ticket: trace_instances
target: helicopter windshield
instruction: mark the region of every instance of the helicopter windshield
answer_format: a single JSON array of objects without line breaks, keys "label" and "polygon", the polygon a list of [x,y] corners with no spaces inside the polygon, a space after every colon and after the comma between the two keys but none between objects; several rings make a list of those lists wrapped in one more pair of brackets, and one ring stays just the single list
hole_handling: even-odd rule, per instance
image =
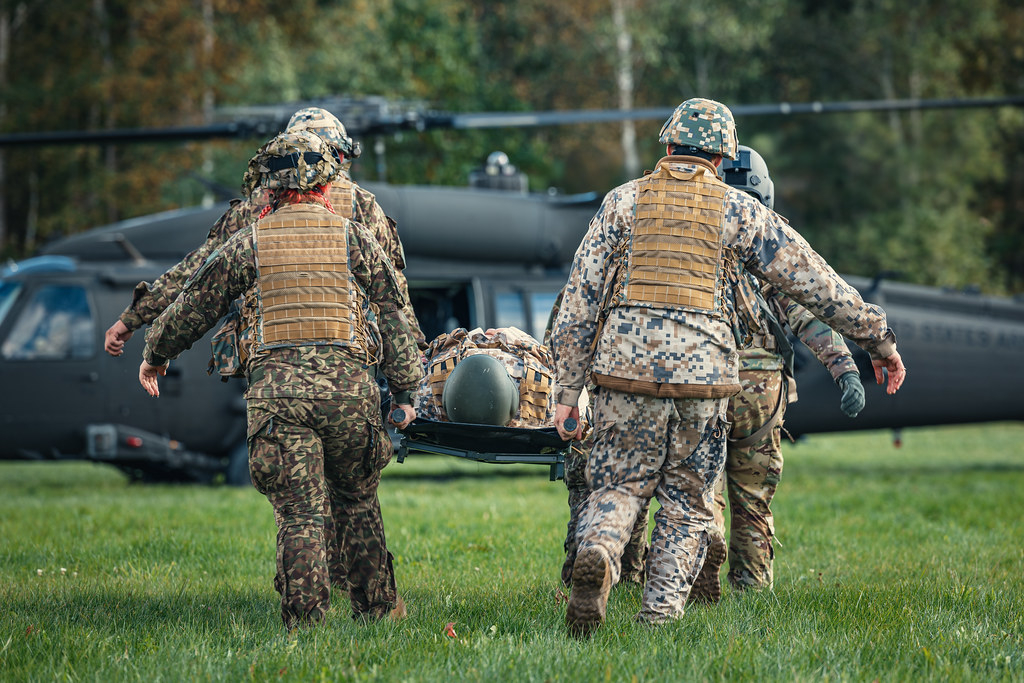
[{"label": "helicopter windshield", "polygon": [[[90,358],[94,352],[95,324],[85,289],[75,285],[50,285],[38,288],[21,312],[0,350],[4,358],[12,360],[49,360]],[[9,293],[6,288],[9,283],[4,283],[0,293],[0,320],[13,301],[16,290]]]},{"label": "helicopter windshield", "polygon": [[0,326],[2,323],[17,297],[22,285],[16,282],[6,282],[0,281]]}]

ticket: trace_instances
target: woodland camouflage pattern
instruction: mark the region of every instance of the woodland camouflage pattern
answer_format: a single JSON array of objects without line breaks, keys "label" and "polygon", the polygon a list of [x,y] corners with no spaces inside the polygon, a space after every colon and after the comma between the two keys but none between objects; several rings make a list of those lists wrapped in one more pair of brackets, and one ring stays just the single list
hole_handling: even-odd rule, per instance
[{"label": "woodland camouflage pattern", "polygon": [[233,199],[230,207],[210,230],[203,244],[158,278],[151,284],[141,281],[135,288],[132,302],[120,316],[120,320],[131,332],[151,322],[177,298],[185,283],[206,261],[208,257],[232,235],[239,230],[254,223],[265,206],[269,205],[271,197],[268,191],[259,189],[246,200]]},{"label": "woodland camouflage pattern", "polygon": [[[329,607],[329,585],[346,585],[356,617],[385,615],[395,604],[394,579],[375,494],[380,470],[390,458],[391,444],[381,422],[378,391],[369,359],[356,356],[346,347],[324,345],[288,347],[263,351],[248,359],[250,474],[274,506],[278,529],[278,570],[275,584],[282,597],[282,615],[286,626],[317,622]],[[250,228],[243,228],[217,249],[187,284],[179,298],[155,320],[148,334],[144,357],[150,364],[159,365],[182,352],[215,325],[234,300],[252,287],[258,278]],[[383,340],[382,369],[394,394],[413,390],[423,376],[419,356],[399,306],[405,303],[388,261],[373,238],[357,224],[350,222],[347,229],[351,273],[379,312],[378,322]]]},{"label": "woodland camouflage pattern", "polygon": [[[739,390],[739,363],[732,323],[726,316],[701,314],[687,311],[619,306],[607,308],[618,269],[629,256],[638,187],[635,179],[611,191],[605,198],[575,256],[562,306],[552,329],[552,349],[556,364],[558,404],[574,405],[592,374],[626,381],[630,394],[599,386],[594,405],[595,437],[589,463],[592,488],[579,549],[598,544],[608,552],[614,571],[641,502],[656,494],[662,507],[655,519],[643,605],[639,618],[654,622],[681,616],[693,580],[702,563],[713,524],[711,493],[725,463],[725,398]],[[722,244],[759,279],[771,283],[878,359],[894,352],[895,344],[881,308],[865,303],[857,291],[843,281],[786,221],[744,192],[725,185]],[[714,166],[694,157],[671,157],[658,161],[684,173],[696,173],[699,166],[714,174]],[[724,288],[728,279],[717,278]]]}]

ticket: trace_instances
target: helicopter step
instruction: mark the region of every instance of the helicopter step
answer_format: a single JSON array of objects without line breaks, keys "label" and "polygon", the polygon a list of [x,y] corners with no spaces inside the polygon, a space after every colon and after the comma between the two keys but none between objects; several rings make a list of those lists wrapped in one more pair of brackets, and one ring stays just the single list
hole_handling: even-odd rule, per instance
[{"label": "helicopter step", "polygon": [[174,481],[204,483],[211,483],[218,474],[226,472],[226,460],[187,450],[181,442],[132,427],[116,424],[88,424],[86,428],[86,456],[89,460],[114,466],[136,481]]}]

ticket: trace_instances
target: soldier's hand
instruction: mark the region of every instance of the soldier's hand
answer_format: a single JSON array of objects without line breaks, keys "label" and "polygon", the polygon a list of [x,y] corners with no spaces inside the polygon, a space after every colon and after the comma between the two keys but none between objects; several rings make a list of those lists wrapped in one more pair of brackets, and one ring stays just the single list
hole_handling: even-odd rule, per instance
[{"label": "soldier's hand", "polygon": [[140,382],[144,389],[153,397],[159,397],[159,390],[157,377],[166,375],[167,370],[169,363],[162,366],[154,366],[145,361],[140,364],[139,377]]},{"label": "soldier's hand", "polygon": [[133,332],[127,328],[121,320],[117,320],[105,333],[105,343],[104,348],[108,354],[116,357],[122,355],[125,342],[132,337]]},{"label": "soldier's hand", "polygon": [[[397,404],[389,415],[389,420],[397,429],[401,430],[408,426],[416,417],[416,410],[409,404]],[[400,422],[395,422],[393,418],[393,414],[399,410],[403,411],[404,419]]]},{"label": "soldier's hand", "polygon": [[865,391],[858,372],[851,371],[839,376],[838,383],[842,392],[841,401],[841,410],[849,417],[854,418],[865,407]]},{"label": "soldier's hand", "polygon": [[[580,440],[582,437],[582,427],[579,420],[579,410],[578,406],[570,406],[558,403],[556,407],[554,422],[556,428],[559,436],[563,441],[568,441],[573,439]],[[564,423],[569,418],[575,419],[577,425],[575,430],[571,431],[566,431]]]},{"label": "soldier's hand", "polygon": [[[906,369],[899,353],[896,352],[884,359],[871,361],[875,372],[876,384],[886,384],[886,394],[895,394],[902,385],[906,376]],[[886,383],[886,373],[889,377]]]}]

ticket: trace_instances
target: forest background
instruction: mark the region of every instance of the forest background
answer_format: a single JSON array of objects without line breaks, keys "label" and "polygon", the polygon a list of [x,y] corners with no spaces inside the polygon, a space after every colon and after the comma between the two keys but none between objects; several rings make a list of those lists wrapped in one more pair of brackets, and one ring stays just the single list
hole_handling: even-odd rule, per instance
[{"label": "forest background", "polygon": [[[1016,0],[732,0],[561,0],[351,0],[346,2],[242,0],[0,0],[0,133],[195,125],[214,121],[219,107],[290,102],[333,95],[366,96],[422,101],[434,109],[464,112],[670,107],[693,95],[732,104],[919,98],[989,97],[1024,94],[1024,6]],[[1004,108],[738,118],[740,141],[763,153],[777,186],[777,207],[839,271],[870,276],[886,271],[905,281],[1001,294],[1024,294],[1024,109]],[[48,240],[125,218],[202,202],[208,190],[197,176],[236,189],[249,159],[262,140],[0,148],[0,258],[26,258]],[[660,120],[631,124],[593,124],[536,129],[408,133],[362,142],[366,151],[354,169],[356,178],[374,180],[385,149],[388,182],[461,185],[492,150],[501,149],[529,176],[531,191],[604,192],[663,156],[657,141]]]}]

